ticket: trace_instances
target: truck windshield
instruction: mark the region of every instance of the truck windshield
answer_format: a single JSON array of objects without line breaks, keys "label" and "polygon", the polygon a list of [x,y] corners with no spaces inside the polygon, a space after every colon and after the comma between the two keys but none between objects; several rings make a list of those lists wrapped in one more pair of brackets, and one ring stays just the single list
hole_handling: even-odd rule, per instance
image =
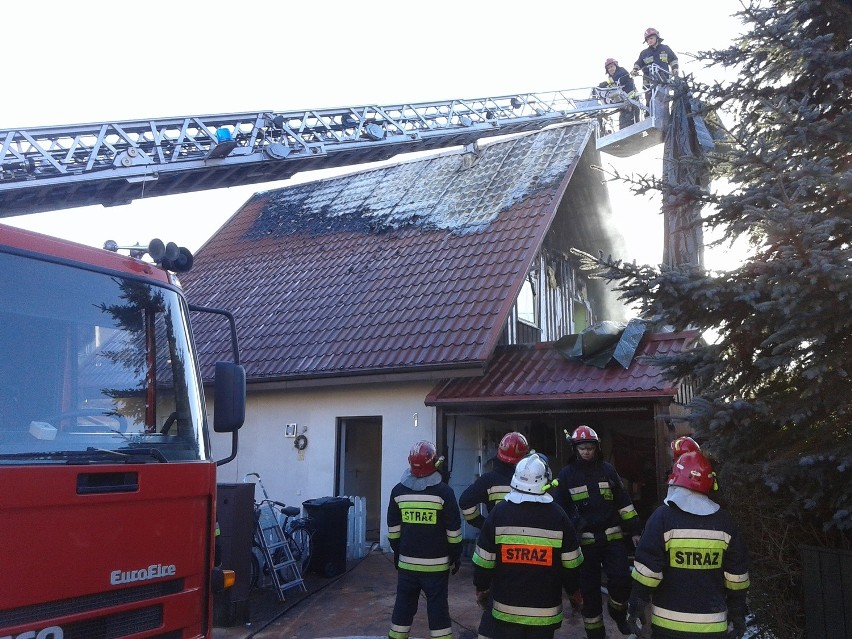
[{"label": "truck windshield", "polygon": [[92,271],[0,252],[0,424],[0,464],[101,463],[123,461],[154,463],[207,459],[206,441],[202,431],[203,401],[186,320],[186,307],[180,295],[167,287],[139,279]]}]

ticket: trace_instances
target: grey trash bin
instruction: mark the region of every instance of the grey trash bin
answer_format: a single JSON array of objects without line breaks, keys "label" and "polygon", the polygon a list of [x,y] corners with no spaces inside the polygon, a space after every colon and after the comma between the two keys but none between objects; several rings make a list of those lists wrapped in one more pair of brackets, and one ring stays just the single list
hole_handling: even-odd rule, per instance
[{"label": "grey trash bin", "polygon": [[323,497],[304,501],[303,505],[306,515],[311,518],[312,527],[314,531],[312,539],[312,552],[309,570],[326,577],[331,577],[344,573],[346,569],[346,551],[348,532],[348,510],[353,505],[350,499],[346,497]]}]

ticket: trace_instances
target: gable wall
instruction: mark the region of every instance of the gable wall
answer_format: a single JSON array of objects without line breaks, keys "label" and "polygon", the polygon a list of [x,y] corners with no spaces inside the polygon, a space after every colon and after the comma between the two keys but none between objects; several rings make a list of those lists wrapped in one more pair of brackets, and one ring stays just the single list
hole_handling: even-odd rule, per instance
[{"label": "gable wall", "polygon": [[[625,230],[616,223],[612,212],[610,198],[604,181],[605,175],[592,167],[602,165],[599,152],[594,149],[594,145],[587,145],[575,172],[558,207],[557,213],[545,239],[545,246],[555,254],[562,253],[577,265],[577,257],[570,254],[570,250],[576,248],[597,257],[601,252],[605,256],[610,255],[615,259],[624,259],[627,255],[624,237]],[[625,321],[627,317],[626,308],[604,280],[578,275],[578,281],[584,281],[588,287],[588,299],[591,303],[595,321],[607,320],[616,321]]]}]

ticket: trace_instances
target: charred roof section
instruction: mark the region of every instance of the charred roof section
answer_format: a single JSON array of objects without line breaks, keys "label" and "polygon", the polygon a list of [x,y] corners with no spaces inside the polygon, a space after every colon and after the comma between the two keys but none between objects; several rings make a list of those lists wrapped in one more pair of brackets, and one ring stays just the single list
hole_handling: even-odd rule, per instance
[{"label": "charred roof section", "polygon": [[[547,232],[574,171],[591,171],[579,161],[591,138],[589,125],[564,125],[491,143],[485,146],[256,194],[196,253],[193,271],[181,277],[190,300],[196,304],[226,308],[237,316],[244,365],[250,382],[275,382],[382,374],[425,374],[434,379],[465,368],[472,374],[481,372],[490,358],[528,269]],[[228,354],[222,329],[200,322],[195,327],[206,378],[214,362]]]}]

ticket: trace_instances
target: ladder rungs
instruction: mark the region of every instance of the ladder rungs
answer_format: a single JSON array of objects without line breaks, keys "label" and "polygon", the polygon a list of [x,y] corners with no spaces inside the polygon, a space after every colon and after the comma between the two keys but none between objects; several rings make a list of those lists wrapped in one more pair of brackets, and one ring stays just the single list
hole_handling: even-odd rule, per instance
[{"label": "ladder rungs", "polygon": [[[263,506],[260,510],[257,525],[259,540],[262,545],[267,564],[271,567],[271,577],[276,589],[277,596],[280,601],[284,601],[284,591],[299,586],[303,591],[307,591],[297,562],[293,556],[290,547],[279,526],[270,506]],[[283,560],[279,563],[273,563],[273,558],[279,549],[283,549]]]}]

